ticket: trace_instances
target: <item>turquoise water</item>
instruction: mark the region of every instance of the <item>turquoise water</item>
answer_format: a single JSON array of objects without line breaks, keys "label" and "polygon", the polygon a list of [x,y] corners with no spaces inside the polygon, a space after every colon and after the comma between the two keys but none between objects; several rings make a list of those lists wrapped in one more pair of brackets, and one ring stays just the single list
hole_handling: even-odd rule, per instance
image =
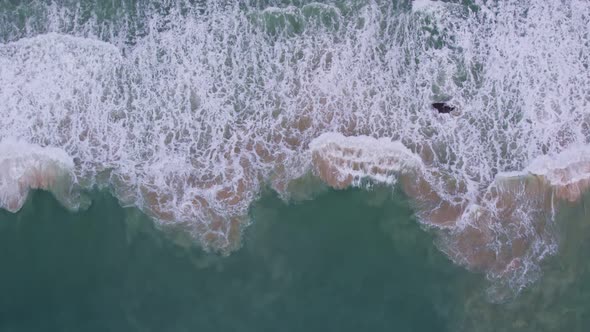
[{"label": "turquoise water", "polygon": [[503,304],[492,304],[486,299],[484,277],[455,266],[434,246],[432,235],[420,229],[403,197],[385,188],[369,192],[354,190],[324,192],[314,199],[289,205],[268,192],[251,209],[253,224],[246,232],[243,247],[228,257],[207,253],[195,246],[189,246],[172,233],[155,229],[151,220],[134,208],[122,208],[108,193],[94,192],[92,206],[85,212],[69,213],[47,192],[34,192],[20,213],[0,213],[0,259],[2,266],[0,277],[0,330],[5,331],[249,331],[271,330],[292,331],[362,331],[585,331],[590,323],[590,267],[585,254],[590,248],[590,220],[583,207],[569,209],[562,214],[561,252],[544,265],[544,277],[514,300]]},{"label": "turquoise water", "polygon": [[150,220],[133,208],[124,209],[108,194],[95,192],[93,205],[87,211],[73,214],[66,211],[47,193],[37,191],[18,214],[2,213],[0,219],[0,260],[3,272],[0,276],[0,326],[2,331],[239,331],[279,330],[290,331],[362,330],[381,331],[446,331],[462,302],[461,289],[478,280],[448,261],[432,244],[431,235],[419,229],[402,197],[384,190],[370,193],[354,190],[325,193],[314,199],[289,206],[270,193],[252,207],[253,225],[246,231],[243,248],[228,257],[208,254],[197,248],[180,245],[163,232],[155,230]]}]

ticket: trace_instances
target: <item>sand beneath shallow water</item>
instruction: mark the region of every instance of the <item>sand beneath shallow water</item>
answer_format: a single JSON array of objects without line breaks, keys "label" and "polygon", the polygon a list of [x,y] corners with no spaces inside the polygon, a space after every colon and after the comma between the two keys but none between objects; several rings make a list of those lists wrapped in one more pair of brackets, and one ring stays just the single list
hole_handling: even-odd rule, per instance
[{"label": "sand beneath shallow water", "polygon": [[[553,229],[554,219],[559,206],[565,202],[577,202],[590,185],[590,155],[587,147],[573,148],[553,156],[542,156],[520,173],[499,174],[489,186],[475,194],[466,190],[467,185],[457,185],[455,180],[442,174],[435,182],[430,179],[435,172],[424,173],[425,164],[415,155],[398,142],[389,142],[368,137],[347,137],[337,134],[328,134],[311,143],[315,173],[333,188],[345,188],[366,178],[379,182],[392,183],[399,177],[402,189],[411,199],[421,222],[440,230],[443,238],[441,248],[452,260],[473,270],[485,272],[490,279],[503,279],[518,292],[531,276],[539,273],[538,264],[548,255],[554,254],[557,249],[556,235]],[[456,200],[444,199],[450,196]]]}]

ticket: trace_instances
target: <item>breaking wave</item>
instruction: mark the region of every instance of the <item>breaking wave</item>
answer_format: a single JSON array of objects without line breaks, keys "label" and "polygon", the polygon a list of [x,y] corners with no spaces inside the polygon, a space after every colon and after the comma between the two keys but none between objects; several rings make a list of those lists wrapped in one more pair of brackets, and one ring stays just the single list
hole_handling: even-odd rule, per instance
[{"label": "breaking wave", "polygon": [[[549,2],[508,0],[461,3],[420,1],[393,3],[389,1],[285,4],[269,2],[163,2],[126,8],[127,14],[114,11],[108,21],[102,8],[85,8],[33,2],[18,10],[38,10],[37,21],[21,22],[6,14],[0,15],[0,129],[0,165],[1,207],[13,211],[20,209],[29,188],[49,189],[70,208],[76,208],[80,190],[97,186],[110,188],[123,204],[137,206],[163,225],[175,225],[192,234],[204,247],[227,253],[239,246],[249,206],[265,185],[289,200],[291,182],[311,172],[336,189],[361,184],[366,181],[397,185],[411,198],[419,221],[439,234],[438,245],[454,262],[484,273],[494,282],[493,299],[506,289],[516,293],[540,275],[539,263],[558,248],[553,222],[561,201],[575,202],[590,185],[590,26],[590,5],[587,1]],[[429,106],[434,102],[447,102],[458,109],[450,114],[438,114]]]},{"label": "breaking wave", "polygon": [[57,148],[48,147],[42,148],[38,146],[5,138],[0,144],[0,208],[13,212],[18,211],[24,203],[30,189],[42,189],[52,192],[59,201],[67,207],[74,210],[79,208],[83,201],[79,198],[79,193],[76,189],[76,179],[73,173],[74,164],[71,158],[64,152]]}]

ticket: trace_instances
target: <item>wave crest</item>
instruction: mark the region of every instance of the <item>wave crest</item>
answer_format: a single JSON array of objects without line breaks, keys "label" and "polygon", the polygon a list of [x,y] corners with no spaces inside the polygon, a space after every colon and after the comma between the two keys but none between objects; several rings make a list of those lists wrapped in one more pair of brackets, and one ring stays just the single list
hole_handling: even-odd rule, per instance
[{"label": "wave crest", "polygon": [[74,166],[72,158],[59,148],[47,147],[43,148],[35,145],[10,139],[0,140],[0,208],[13,212],[20,210],[24,203],[31,189],[42,189],[52,192],[59,201],[67,207],[74,210],[80,207],[79,197],[72,197],[75,191],[76,177],[73,172]]}]

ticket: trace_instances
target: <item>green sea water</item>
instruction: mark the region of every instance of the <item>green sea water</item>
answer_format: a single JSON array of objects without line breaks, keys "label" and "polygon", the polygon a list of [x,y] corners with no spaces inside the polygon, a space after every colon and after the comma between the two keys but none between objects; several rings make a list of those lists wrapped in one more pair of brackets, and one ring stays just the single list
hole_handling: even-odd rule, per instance
[{"label": "green sea water", "polygon": [[252,209],[253,225],[245,232],[243,248],[226,258],[204,252],[198,248],[180,245],[164,232],[156,230],[150,220],[133,208],[122,209],[115,199],[104,193],[96,193],[91,207],[86,211],[73,214],[64,210],[48,193],[36,192],[18,214],[2,213],[0,219],[0,260],[2,267],[0,278],[0,326],[2,331],[357,331],[449,331],[449,322],[461,304],[460,289],[477,279],[450,263],[432,244],[432,238],[420,229],[403,199],[386,191],[367,193],[357,190],[325,193],[313,200],[288,205],[271,194],[265,195]]},{"label": "green sea water", "polygon": [[433,244],[433,237],[418,226],[403,196],[387,189],[369,191],[353,190],[324,192],[314,199],[289,205],[268,192],[251,209],[253,224],[246,231],[243,247],[228,257],[207,253],[195,246],[188,246],[168,232],[156,229],[150,219],[134,208],[123,208],[106,192],[93,193],[93,204],[88,210],[76,213],[67,212],[49,193],[35,192],[18,214],[0,212],[0,331],[572,331],[586,331],[590,323],[590,266],[586,254],[590,248],[590,220],[583,206],[569,209],[562,213],[562,251],[544,266],[544,277],[516,299],[503,304],[493,304],[486,300],[484,276],[469,272],[451,263]]}]

